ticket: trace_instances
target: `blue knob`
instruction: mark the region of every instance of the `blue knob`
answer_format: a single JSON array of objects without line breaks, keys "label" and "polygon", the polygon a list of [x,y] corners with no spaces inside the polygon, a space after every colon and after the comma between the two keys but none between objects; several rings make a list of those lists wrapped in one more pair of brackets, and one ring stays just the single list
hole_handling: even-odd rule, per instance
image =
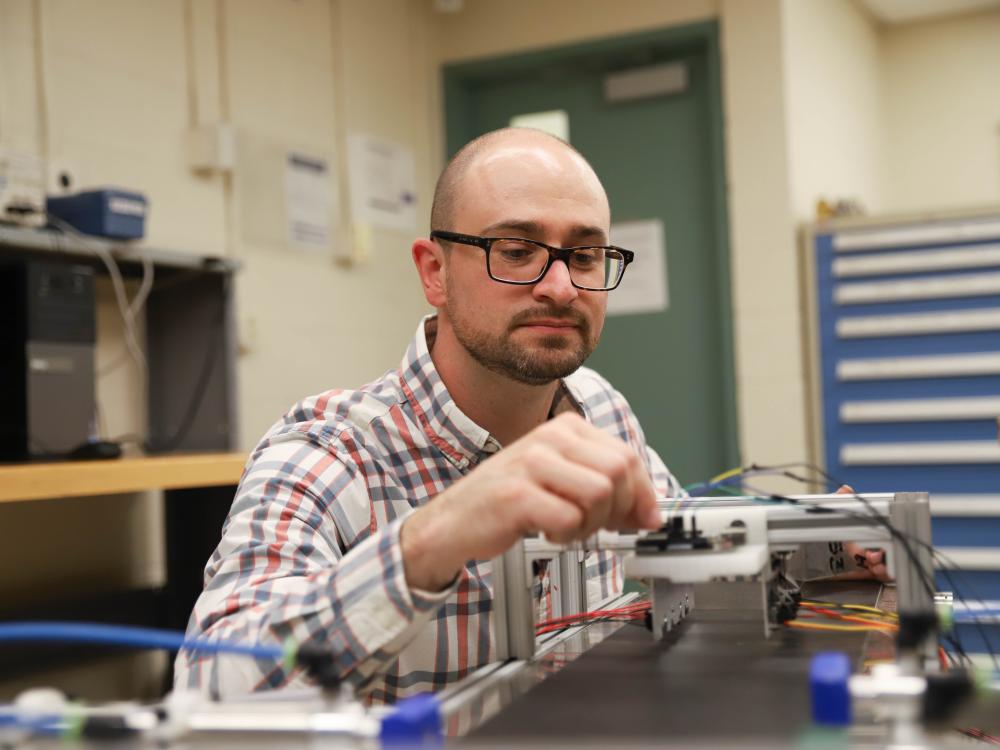
[{"label": "blue knob", "polygon": [[380,731],[380,741],[382,749],[395,748],[438,748],[443,747],[442,723],[438,699],[432,693],[423,693],[400,700],[391,712],[382,719]]},{"label": "blue knob", "polygon": [[848,682],[851,672],[851,664],[847,655],[841,652],[822,652],[814,656],[810,668],[810,686],[813,723],[828,726],[848,726],[851,721],[851,708]]}]

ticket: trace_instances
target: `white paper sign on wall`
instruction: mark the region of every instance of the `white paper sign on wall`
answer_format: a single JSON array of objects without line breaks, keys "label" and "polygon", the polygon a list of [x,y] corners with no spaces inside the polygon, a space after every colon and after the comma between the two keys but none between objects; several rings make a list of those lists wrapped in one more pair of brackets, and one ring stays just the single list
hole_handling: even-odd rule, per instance
[{"label": "white paper sign on wall", "polygon": [[407,232],[414,231],[417,225],[417,199],[414,156],[412,150],[398,144],[366,134],[351,134],[348,139],[348,162],[352,213],[355,223],[370,226]]},{"label": "white paper sign on wall", "polygon": [[314,249],[326,249],[330,246],[331,209],[330,169],[325,159],[293,152],[286,155],[285,194],[289,241],[296,246]]},{"label": "white paper sign on wall", "polygon": [[607,315],[620,315],[658,312],[667,310],[669,305],[668,275],[663,221],[659,219],[644,220],[618,223],[611,225],[611,243],[634,252],[636,257],[628,267],[618,288],[608,293]]}]

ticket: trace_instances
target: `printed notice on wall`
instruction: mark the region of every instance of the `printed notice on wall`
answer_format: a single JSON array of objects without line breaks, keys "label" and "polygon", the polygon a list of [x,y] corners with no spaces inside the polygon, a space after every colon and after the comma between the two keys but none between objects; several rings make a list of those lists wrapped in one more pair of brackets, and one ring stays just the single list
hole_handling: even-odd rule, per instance
[{"label": "printed notice on wall", "polygon": [[286,158],[285,185],[286,211],[289,240],[293,245],[309,249],[326,250],[330,245],[331,204],[330,171],[326,159],[297,153],[288,153]]},{"label": "printed notice on wall", "polygon": [[611,226],[611,243],[634,252],[635,258],[627,268],[618,288],[608,293],[607,315],[619,315],[658,312],[667,310],[669,305],[668,276],[663,222],[659,219],[617,223]]},{"label": "printed notice on wall", "polygon": [[364,134],[352,134],[348,140],[348,157],[352,211],[355,222],[364,225],[408,232],[413,231],[417,225],[415,163],[412,151],[398,144]]}]

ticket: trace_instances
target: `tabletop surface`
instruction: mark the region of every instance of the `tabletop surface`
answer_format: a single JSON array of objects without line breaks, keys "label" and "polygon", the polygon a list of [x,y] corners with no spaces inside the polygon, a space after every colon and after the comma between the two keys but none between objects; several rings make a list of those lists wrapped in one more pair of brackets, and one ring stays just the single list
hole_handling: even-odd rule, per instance
[{"label": "tabletop surface", "polygon": [[0,503],[113,494],[156,489],[175,489],[212,486],[233,485],[238,483],[247,458],[244,453],[194,453],[87,461],[36,462],[17,464],[0,464]]},{"label": "tabletop surface", "polygon": [[[743,611],[695,611],[661,643],[654,643],[648,629],[633,625],[625,626],[521,696],[469,735],[470,739],[489,740],[548,737],[595,740],[647,740],[657,737],[694,740],[704,738],[787,741],[804,733],[810,726],[809,664],[813,655],[822,651],[845,651],[859,670],[869,648],[884,651],[892,640],[882,633],[852,633],[780,629],[766,639],[762,636],[760,618]],[[880,587],[874,583],[838,583],[811,590],[810,595],[848,603],[874,604]]]}]

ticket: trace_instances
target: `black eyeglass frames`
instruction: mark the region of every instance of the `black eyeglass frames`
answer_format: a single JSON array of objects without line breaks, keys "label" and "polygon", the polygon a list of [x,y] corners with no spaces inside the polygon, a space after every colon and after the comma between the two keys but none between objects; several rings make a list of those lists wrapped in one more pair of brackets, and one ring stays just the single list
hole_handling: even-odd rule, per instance
[{"label": "black eyeglass frames", "polygon": [[613,246],[580,246],[557,248],[532,239],[504,237],[484,237],[436,230],[429,233],[432,239],[478,247],[485,251],[488,275],[497,282],[521,285],[531,285],[541,280],[556,260],[563,261],[567,266],[573,287],[589,291],[609,291],[618,287],[627,266],[634,260],[634,252]]}]

